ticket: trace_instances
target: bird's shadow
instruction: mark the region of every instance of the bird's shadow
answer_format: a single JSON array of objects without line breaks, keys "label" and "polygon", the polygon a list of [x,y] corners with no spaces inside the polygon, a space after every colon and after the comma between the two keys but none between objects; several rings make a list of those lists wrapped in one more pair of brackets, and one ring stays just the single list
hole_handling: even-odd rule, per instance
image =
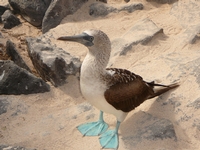
[{"label": "bird's shadow", "polygon": [[[160,96],[155,99],[149,99],[153,102],[150,107],[146,112],[142,111],[139,111],[135,113],[133,111],[130,115],[132,115],[126,119],[122,124],[120,128],[121,135],[121,139],[127,149],[131,149],[131,150],[140,148],[141,149],[148,149],[150,148],[157,149],[162,148],[173,149],[177,149],[177,143],[179,140],[179,132],[184,132],[177,123],[177,121],[175,117],[175,107],[179,107],[177,106],[173,106],[172,101],[176,101],[176,96],[170,91]],[[152,143],[151,148],[148,146],[150,145],[145,145],[145,143],[150,143],[148,142]],[[170,140],[171,145],[167,144],[169,141]]]}]

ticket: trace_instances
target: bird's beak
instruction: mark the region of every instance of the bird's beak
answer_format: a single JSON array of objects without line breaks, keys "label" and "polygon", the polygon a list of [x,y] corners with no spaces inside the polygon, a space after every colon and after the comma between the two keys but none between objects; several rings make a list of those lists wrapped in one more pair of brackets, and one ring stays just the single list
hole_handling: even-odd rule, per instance
[{"label": "bird's beak", "polygon": [[93,36],[91,36],[85,33],[82,33],[82,34],[71,36],[66,36],[60,37],[56,40],[70,41],[77,42],[82,44],[86,46],[90,46],[94,45],[93,42],[93,38],[94,40]]}]

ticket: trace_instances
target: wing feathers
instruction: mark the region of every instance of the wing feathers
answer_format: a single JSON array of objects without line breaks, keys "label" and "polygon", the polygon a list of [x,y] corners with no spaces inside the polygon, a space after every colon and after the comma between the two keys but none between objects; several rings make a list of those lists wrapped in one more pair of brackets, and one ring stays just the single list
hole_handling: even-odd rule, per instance
[{"label": "wing feathers", "polygon": [[165,88],[163,88],[155,89],[154,92],[154,94],[149,97],[150,98],[148,99],[153,98],[162,94],[166,92],[179,86],[179,84],[177,83],[173,83],[175,84],[167,85],[168,86],[159,84],[154,84],[154,86],[161,86]]},{"label": "wing feathers", "polygon": [[[111,76],[111,80],[109,84],[110,88],[105,91],[104,95],[107,102],[117,109],[126,112],[128,112],[132,110],[136,107],[143,103],[146,100],[157,96],[165,92],[178,86],[180,85],[176,84],[173,84],[168,86],[159,84],[155,84],[154,82],[150,82],[150,83],[143,81],[142,77],[124,69],[108,68],[107,71],[111,71],[112,72]],[[162,88],[155,91],[154,90],[154,86],[162,86]]]}]

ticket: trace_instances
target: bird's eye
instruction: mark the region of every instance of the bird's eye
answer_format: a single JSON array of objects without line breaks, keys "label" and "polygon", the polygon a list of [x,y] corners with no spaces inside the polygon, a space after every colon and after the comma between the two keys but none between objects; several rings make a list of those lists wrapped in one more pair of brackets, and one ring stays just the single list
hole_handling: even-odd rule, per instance
[{"label": "bird's eye", "polygon": [[90,36],[90,41],[93,41],[94,39],[94,37],[92,36]]}]

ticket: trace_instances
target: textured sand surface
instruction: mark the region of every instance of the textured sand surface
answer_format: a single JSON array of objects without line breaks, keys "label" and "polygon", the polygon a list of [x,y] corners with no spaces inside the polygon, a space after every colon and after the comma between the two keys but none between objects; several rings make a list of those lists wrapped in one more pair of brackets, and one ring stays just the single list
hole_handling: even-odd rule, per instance
[{"label": "textured sand surface", "polygon": [[[111,41],[121,37],[133,27],[138,22],[143,19],[147,18],[154,22],[156,26],[163,29],[163,33],[156,34],[151,41],[144,45],[140,43],[133,46],[126,54],[118,57],[112,61],[112,67],[124,68],[142,76],[147,81],[155,80],[159,83],[169,84],[180,80],[181,85],[180,87],[161,96],[147,101],[130,113],[122,124],[119,131],[119,150],[181,150],[185,149],[190,150],[198,150],[200,146],[200,121],[199,117],[200,113],[200,94],[199,90],[200,82],[199,69],[200,59],[200,43],[198,39],[191,45],[191,39],[196,36],[198,37],[197,31],[200,27],[200,23],[198,15],[200,10],[195,6],[200,2],[185,0],[181,0],[175,4],[159,4],[142,0],[132,0],[129,2],[140,2],[144,5],[144,9],[130,13],[123,11],[116,13],[112,13],[104,17],[93,17],[88,14],[88,7],[94,1],[90,0],[74,14],[66,17],[58,27],[49,31],[47,35],[52,36],[51,42],[83,60],[87,52],[87,48],[77,43],[72,43],[55,40],[58,37],[64,35],[74,35],[88,29],[99,29],[105,32],[110,37]],[[101,148],[97,137],[84,137],[77,131],[76,126],[82,123],[98,120],[99,111],[95,108],[91,106],[82,98],[77,77],[72,76],[68,78],[68,84],[57,88],[52,86],[50,92],[42,94],[38,94],[14,96],[1,95],[0,99],[9,102],[7,113],[0,115],[0,144],[15,145],[23,146],[27,148],[35,148],[39,150],[100,150]],[[33,36],[42,35],[39,30],[24,22],[24,24],[9,31],[2,31],[8,37],[12,36],[12,40],[18,44],[21,53],[24,57],[27,63],[31,66],[31,62],[27,55],[25,44],[21,43],[26,36]],[[105,114],[105,119],[111,127],[109,128],[114,128],[116,120],[112,115]],[[108,0],[108,4],[114,7],[119,7],[126,3],[120,0]],[[187,7],[189,11],[184,11]],[[22,45],[21,49],[19,45]]]}]

